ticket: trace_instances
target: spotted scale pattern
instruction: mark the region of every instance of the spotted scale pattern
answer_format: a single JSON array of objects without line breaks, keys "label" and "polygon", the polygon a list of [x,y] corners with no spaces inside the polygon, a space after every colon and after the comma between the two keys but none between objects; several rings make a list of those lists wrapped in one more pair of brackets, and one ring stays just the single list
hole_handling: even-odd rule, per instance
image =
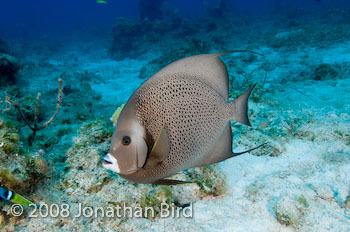
[{"label": "spotted scale pattern", "polygon": [[195,78],[191,78],[186,74],[177,73],[158,78],[149,80],[145,83],[136,91],[131,100],[135,102],[135,111],[138,121],[145,127],[148,137],[148,144],[150,149],[161,128],[164,127],[168,133],[170,146],[170,152],[166,159],[159,165],[146,170],[140,170],[128,176],[128,179],[139,182],[149,183],[154,181],[174,174],[182,170],[195,166],[199,161],[205,157],[216,142],[224,128],[225,123],[229,120],[231,110],[229,109],[228,104],[217,92],[204,83]]}]

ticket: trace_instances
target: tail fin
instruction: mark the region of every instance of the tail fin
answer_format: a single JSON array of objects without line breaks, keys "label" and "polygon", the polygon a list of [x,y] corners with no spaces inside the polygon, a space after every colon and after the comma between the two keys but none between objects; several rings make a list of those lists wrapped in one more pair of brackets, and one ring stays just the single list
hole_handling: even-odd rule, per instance
[{"label": "tail fin", "polygon": [[232,115],[232,119],[238,122],[242,123],[246,125],[251,126],[251,124],[248,117],[248,100],[253,90],[257,84],[256,82],[252,87],[233,101],[230,104]]},{"label": "tail fin", "polygon": [[269,143],[264,143],[262,144],[261,144],[258,146],[242,152],[234,153],[233,151],[233,156],[232,157],[244,154],[245,153],[247,153],[257,149]]}]

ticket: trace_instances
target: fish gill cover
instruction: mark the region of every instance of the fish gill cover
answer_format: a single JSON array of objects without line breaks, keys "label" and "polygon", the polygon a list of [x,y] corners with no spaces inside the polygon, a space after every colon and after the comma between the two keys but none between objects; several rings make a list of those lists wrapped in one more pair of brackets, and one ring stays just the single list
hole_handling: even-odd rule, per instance
[{"label": "fish gill cover", "polygon": [[[180,0],[82,1],[31,1],[15,0],[1,3],[0,16],[0,231],[350,231],[350,53],[350,3],[345,0],[262,0],[224,0],[190,1]],[[168,161],[172,164],[164,171],[179,171],[174,176],[159,175],[167,179],[151,179],[152,183],[177,185],[138,184],[135,178],[125,178],[125,171],[155,170],[156,166]],[[253,51],[265,56],[249,53],[228,54],[215,60],[192,58],[193,64],[181,59],[202,54],[212,54],[236,49]],[[123,152],[114,153],[114,148],[131,145],[136,141],[141,141],[143,152],[127,151],[130,160],[120,156]],[[241,94],[257,83],[247,103],[234,108]],[[112,156],[107,160],[120,175],[103,167],[104,158],[108,153]],[[265,145],[251,152],[227,159],[230,154],[241,152],[260,145]],[[251,127],[238,122],[243,112],[247,113]],[[225,119],[235,119],[228,124]],[[133,131],[126,135],[125,129]]]}]

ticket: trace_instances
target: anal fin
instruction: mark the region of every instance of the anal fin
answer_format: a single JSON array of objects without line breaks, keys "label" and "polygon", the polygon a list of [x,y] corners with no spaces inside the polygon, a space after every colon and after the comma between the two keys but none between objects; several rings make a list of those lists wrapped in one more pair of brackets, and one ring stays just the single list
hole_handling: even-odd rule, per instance
[{"label": "anal fin", "polygon": [[194,167],[204,166],[220,162],[227,159],[232,157],[234,155],[232,151],[232,132],[231,125],[230,121],[227,121],[227,122],[222,133],[216,143],[211,150],[207,153],[205,157],[202,157],[199,163],[194,164],[193,168]]},{"label": "anal fin", "polygon": [[186,184],[195,183],[193,182],[184,181],[169,179],[161,179],[156,181],[152,184],[163,185],[171,185]]}]

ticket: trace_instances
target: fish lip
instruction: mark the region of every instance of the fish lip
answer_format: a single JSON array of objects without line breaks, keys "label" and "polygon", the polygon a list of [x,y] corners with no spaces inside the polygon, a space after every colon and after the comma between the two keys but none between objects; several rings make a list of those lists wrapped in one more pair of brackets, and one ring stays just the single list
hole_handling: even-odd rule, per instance
[{"label": "fish lip", "polygon": [[113,163],[105,159],[104,158],[103,164],[108,165],[114,164]]},{"label": "fish lip", "polygon": [[109,165],[107,164],[113,164],[113,162],[110,157],[110,154],[107,154],[104,158],[103,164]]},{"label": "fish lip", "polygon": [[120,173],[120,171],[119,167],[118,162],[115,157],[113,157],[109,152],[104,158],[104,160],[102,164],[103,167],[112,171],[117,172],[115,173]]},{"label": "fish lip", "polygon": [[114,157],[109,153],[104,157],[104,159],[102,165],[103,167],[107,169],[115,172],[119,174],[125,175],[129,175],[141,169],[139,169],[126,171],[120,171],[120,170],[117,159]]}]

